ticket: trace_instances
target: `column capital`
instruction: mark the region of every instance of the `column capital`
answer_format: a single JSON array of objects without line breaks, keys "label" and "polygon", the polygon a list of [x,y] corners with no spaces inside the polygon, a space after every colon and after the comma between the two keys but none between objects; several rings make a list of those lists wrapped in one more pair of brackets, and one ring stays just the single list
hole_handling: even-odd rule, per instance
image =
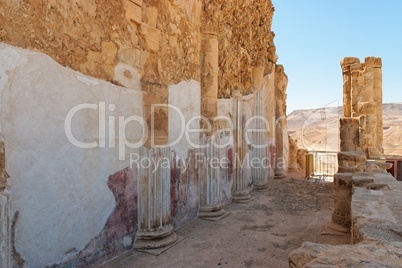
[{"label": "column capital", "polygon": [[360,62],[359,58],[353,57],[345,57],[340,61],[340,65],[342,66],[351,65],[353,64],[360,63]]},{"label": "column capital", "polygon": [[371,67],[380,68],[382,67],[382,59],[377,57],[366,57],[365,60],[365,64],[367,67]]}]

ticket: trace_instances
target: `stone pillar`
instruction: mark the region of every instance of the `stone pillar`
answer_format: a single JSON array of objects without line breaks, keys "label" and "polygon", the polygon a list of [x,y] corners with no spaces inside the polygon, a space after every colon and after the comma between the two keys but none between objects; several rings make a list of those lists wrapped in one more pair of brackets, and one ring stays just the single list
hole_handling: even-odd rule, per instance
[{"label": "stone pillar", "polygon": [[218,79],[219,67],[218,62],[218,41],[217,34],[212,32],[203,33],[202,39],[201,50],[201,114],[206,118],[212,120],[217,114]]},{"label": "stone pillar", "polygon": [[154,249],[168,246],[176,242],[177,237],[171,224],[170,203],[170,188],[171,164],[173,163],[172,154],[169,148],[153,148],[149,150],[144,149],[139,170],[138,191],[138,230],[134,248],[139,250]]},{"label": "stone pillar", "polygon": [[334,175],[334,208],[331,219],[333,223],[334,223],[345,228],[345,232],[351,225],[351,202],[353,191],[352,183],[352,179],[353,173],[338,173]]},{"label": "stone pillar", "polygon": [[344,79],[344,117],[360,117],[360,127],[359,131],[360,149],[364,151],[369,158],[380,158],[383,154],[383,150],[382,145],[383,141],[382,122],[382,70],[381,72],[382,63],[380,58],[371,57],[367,57],[363,64],[356,58],[345,58],[341,61],[341,65]]},{"label": "stone pillar", "polygon": [[366,115],[366,126],[365,130],[366,132],[367,146],[368,148],[366,153],[369,158],[376,158],[380,157],[380,153],[377,147],[377,114],[376,116],[377,108],[377,104],[374,100],[374,71],[373,64],[376,65],[375,61],[372,61],[372,58],[366,58],[364,72],[363,71],[364,84],[362,88],[361,96],[361,100],[359,103],[359,115]]},{"label": "stone pillar", "polygon": [[352,93],[351,95],[352,86],[351,65],[356,63],[360,63],[359,59],[357,58],[347,57],[341,60],[341,65],[343,77],[343,98],[344,116],[347,117],[351,117],[352,111]]},{"label": "stone pillar", "polygon": [[308,151],[305,149],[298,148],[297,151],[297,161],[299,169],[304,173],[302,174],[306,174],[306,169],[307,157]]},{"label": "stone pillar", "polygon": [[288,140],[289,138],[289,168],[288,166],[289,171],[294,172],[299,170],[298,162],[297,157],[297,140],[292,139],[289,135]]},{"label": "stone pillar", "polygon": [[263,97],[262,98],[263,93],[262,89],[261,89],[254,92],[255,107],[254,114],[255,118],[254,123],[256,124],[252,127],[256,130],[253,134],[252,146],[251,144],[253,152],[252,157],[259,160],[259,164],[257,166],[251,165],[251,173],[252,175],[253,187],[257,190],[267,189],[268,179],[268,168],[269,164],[268,157],[268,146],[266,138],[266,132],[268,131],[266,128],[266,121],[264,116]]},{"label": "stone pillar", "polygon": [[332,215],[332,225],[328,225],[328,227],[338,230],[348,231],[351,225],[351,200],[353,188],[352,185],[352,177],[354,172],[361,172],[365,171],[366,157],[360,146],[361,144],[360,138],[361,128],[364,127],[364,122],[365,116],[360,117],[344,118],[340,118],[340,146],[341,152],[338,153],[338,173],[334,175],[334,209]]},{"label": "stone pillar", "polygon": [[362,77],[363,64],[359,63],[355,63],[350,66],[351,74],[351,116],[353,117],[357,117],[361,115],[358,107],[360,102],[361,102],[362,96],[362,89],[364,85],[364,77]]},{"label": "stone pillar", "polygon": [[166,86],[157,84],[147,83],[144,82],[142,85],[142,90],[144,93],[144,118],[147,123],[148,129],[148,138],[145,145],[148,149],[159,145],[163,145],[169,143],[169,135],[168,130],[169,126],[168,121],[169,118],[168,113],[168,108],[165,106],[153,106],[153,104],[161,104],[165,105],[168,104],[168,89]]},{"label": "stone pillar", "polygon": [[277,65],[275,75],[275,90],[276,110],[275,114],[276,120],[276,149],[275,178],[283,178],[287,172],[288,162],[288,139],[287,128],[286,105],[286,89],[288,81],[287,77],[285,73],[282,65]]},{"label": "stone pillar", "polygon": [[264,78],[264,68],[263,63],[257,63],[252,69],[252,78],[254,94],[255,105],[254,114],[255,120],[252,121],[256,124],[252,127],[256,130],[253,134],[252,132],[253,138],[251,147],[253,151],[252,157],[258,159],[261,164],[257,166],[251,165],[251,172],[253,184],[254,189],[259,190],[266,189],[268,182],[268,167],[269,163],[268,158],[268,149],[267,136],[269,126],[265,123],[268,122],[265,117],[264,96],[264,90],[263,86]]},{"label": "stone pillar", "polygon": [[[213,220],[218,220],[227,214],[222,208],[221,203],[220,168],[212,167],[207,159],[220,159],[219,154],[219,149],[214,145],[217,143],[210,140],[210,136],[216,131],[217,127],[213,120],[217,116],[219,61],[219,43],[218,41],[216,16],[219,9],[213,2],[204,2],[204,29],[207,29],[202,33],[201,48],[201,114],[212,126],[209,132],[201,133],[200,139],[206,141],[207,148],[201,149],[199,153],[203,155],[203,161],[198,168],[201,189],[200,196],[200,209],[198,215],[201,218]],[[201,121],[201,128],[206,128],[205,122]]]},{"label": "stone pillar", "polygon": [[359,119],[357,118],[341,118],[340,121],[340,150],[343,151],[357,151],[359,146]]},{"label": "stone pillar", "polygon": [[209,220],[218,220],[227,215],[227,212],[222,208],[221,197],[221,167],[220,162],[222,158],[222,149],[218,148],[215,143],[209,139],[203,144],[207,145],[206,148],[202,148],[198,150],[197,162],[198,176],[200,179],[200,207],[198,217]]},{"label": "stone pillar", "polygon": [[268,61],[264,69],[265,73],[264,80],[265,83],[264,88],[264,94],[263,98],[264,108],[264,113],[265,117],[268,121],[269,125],[269,132],[266,133],[266,139],[268,143],[267,152],[266,154],[270,161],[268,171],[268,178],[274,178],[275,174],[276,149],[276,119],[275,115],[276,113],[275,102],[276,104],[275,95],[275,71],[276,65]]},{"label": "stone pillar", "polygon": [[232,199],[235,202],[247,202],[251,200],[252,196],[250,195],[251,189],[251,182],[249,176],[249,171],[245,162],[246,155],[248,151],[248,147],[244,135],[246,134],[244,128],[246,120],[243,107],[244,103],[242,96],[239,92],[235,92],[234,96],[233,113],[234,132],[233,136],[234,142],[234,154],[233,158],[234,164],[234,175]]},{"label": "stone pillar", "polygon": [[383,117],[382,119],[383,113],[383,106],[382,101],[383,103],[382,84],[382,62],[381,58],[367,57],[365,60],[366,68],[371,68],[372,75],[373,79],[373,100],[376,104],[375,114],[377,119],[376,122],[376,140],[378,153],[382,156],[383,154]]}]

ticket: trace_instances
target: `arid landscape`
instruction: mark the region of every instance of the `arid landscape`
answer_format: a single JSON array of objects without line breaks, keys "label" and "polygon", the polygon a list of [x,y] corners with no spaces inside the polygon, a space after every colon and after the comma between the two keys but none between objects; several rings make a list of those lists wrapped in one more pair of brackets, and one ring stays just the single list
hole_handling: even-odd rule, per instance
[{"label": "arid landscape", "polygon": [[[319,109],[296,110],[288,115],[288,130],[291,137],[297,140],[298,147],[307,149],[311,151],[338,151],[339,143],[339,118],[342,116],[343,110],[342,106],[338,107],[326,107]],[[387,155],[402,155],[402,103],[388,103],[383,105],[384,153]]]}]

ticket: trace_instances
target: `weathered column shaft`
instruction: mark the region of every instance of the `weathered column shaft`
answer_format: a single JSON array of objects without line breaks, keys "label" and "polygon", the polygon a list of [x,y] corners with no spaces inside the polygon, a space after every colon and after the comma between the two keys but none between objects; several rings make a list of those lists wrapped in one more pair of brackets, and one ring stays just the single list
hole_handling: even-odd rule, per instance
[{"label": "weathered column shaft", "polygon": [[152,148],[147,152],[146,148],[141,160],[141,164],[139,168],[138,191],[138,229],[136,241],[134,245],[135,249],[150,249],[164,247],[174,243],[176,240],[176,235],[173,231],[173,226],[171,225],[170,202],[170,180],[171,164],[173,161],[170,148]]},{"label": "weathered column shaft", "polygon": [[344,116],[347,117],[351,117],[351,76],[350,65],[345,65],[347,66],[342,66],[343,78],[343,100]]},{"label": "weathered column shaft", "polygon": [[219,59],[218,55],[219,47],[218,39],[216,33],[209,32],[203,33],[201,47],[201,115],[211,120],[217,115],[217,108],[218,86],[219,63]]},{"label": "weathered column shaft", "polygon": [[268,121],[269,125],[269,130],[266,134],[266,138],[268,142],[267,155],[270,161],[268,171],[268,178],[274,178],[275,174],[275,164],[276,158],[275,160],[276,137],[276,119],[275,115],[276,111],[275,104],[276,103],[275,98],[275,72],[276,66],[273,62],[269,62],[264,69],[265,73],[264,82],[265,80],[264,93],[264,111],[265,117]]},{"label": "weathered column shaft", "polygon": [[298,155],[297,148],[297,140],[292,139],[289,135],[289,171],[295,171],[299,170],[299,168],[297,158],[297,153]]},{"label": "weathered column shaft", "polygon": [[207,147],[198,149],[197,163],[198,175],[200,179],[200,207],[198,217],[211,220],[216,220],[228,215],[223,208],[222,210],[221,197],[221,167],[222,169],[221,163],[223,151],[226,151],[226,148],[218,148],[219,141],[212,142],[209,137],[204,144]]},{"label": "weathered column shaft", "polygon": [[249,177],[249,171],[245,162],[246,155],[248,150],[245,138],[245,122],[246,120],[244,110],[244,100],[242,100],[242,96],[239,95],[234,98],[233,111],[234,132],[233,136],[234,140],[234,171],[233,192],[232,197],[234,202],[248,202],[251,198],[250,192],[251,190],[251,185]]},{"label": "weathered column shaft", "polygon": [[260,90],[256,90],[254,94],[255,106],[254,114],[255,120],[254,119],[255,125],[252,127],[256,130],[253,134],[252,147],[253,152],[252,157],[258,159],[259,164],[255,165],[251,165],[251,171],[252,175],[253,185],[255,189],[263,189],[267,188],[268,178],[268,168],[269,164],[268,157],[268,144],[266,138],[267,127],[269,127],[266,123],[268,122],[264,116],[264,106],[263,91],[261,88]]},{"label": "weathered column shaft", "polygon": [[362,99],[361,92],[364,85],[364,77],[362,77],[362,64],[358,63],[354,63],[356,64],[351,65],[351,116],[353,117],[357,117],[361,115],[359,112],[359,103],[360,103]]},{"label": "weathered column shaft", "polygon": [[[361,64],[358,58],[343,58],[341,64],[344,81],[344,116],[360,118],[359,139],[359,149],[365,152],[368,157],[373,158],[378,158],[382,156],[383,152],[382,144],[383,142],[382,115],[382,73],[381,71],[382,63],[380,58],[370,57],[365,58],[365,62]],[[350,86],[349,83],[349,72],[350,74]],[[349,115],[349,104],[351,107]]]},{"label": "weathered column shaft", "polygon": [[340,64],[341,64],[343,79],[343,101],[344,113],[344,117],[351,117],[352,115],[352,107],[353,103],[352,98],[352,70],[351,66],[354,64],[359,64],[360,62],[361,61],[357,58],[351,57],[346,57],[341,60]]},{"label": "weathered column shaft", "polygon": [[383,117],[382,119],[383,113],[383,106],[382,101],[383,103],[382,82],[382,62],[381,58],[376,58],[372,57],[370,58],[366,58],[366,64],[372,66],[373,70],[372,69],[373,75],[373,100],[376,104],[376,111],[375,113],[377,117],[377,128],[376,132],[377,138],[377,147],[382,156],[383,153]]}]

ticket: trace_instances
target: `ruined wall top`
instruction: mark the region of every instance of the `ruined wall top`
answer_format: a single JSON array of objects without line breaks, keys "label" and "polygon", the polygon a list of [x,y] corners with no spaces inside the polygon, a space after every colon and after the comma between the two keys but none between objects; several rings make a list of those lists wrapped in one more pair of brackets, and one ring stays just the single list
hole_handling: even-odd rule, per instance
[{"label": "ruined wall top", "polygon": [[356,64],[364,64],[361,66],[378,67],[378,68],[382,67],[382,59],[378,57],[374,57],[370,56],[365,58],[364,63],[361,63],[359,58],[353,57],[346,57],[342,59],[340,63],[341,65],[341,67],[348,66]]},{"label": "ruined wall top", "polygon": [[273,42],[274,34],[271,30],[272,21],[274,9],[271,1],[261,0],[235,1],[222,1],[220,13],[219,32],[220,36],[219,53],[220,51],[219,60],[220,73],[219,80],[219,98],[230,97],[230,90],[235,89],[239,89],[244,95],[252,92],[252,68],[255,66],[262,66],[267,73],[272,69],[271,64],[276,62],[276,49]]},{"label": "ruined wall top", "polygon": [[[359,130],[355,135],[354,140],[359,140],[356,148],[352,146],[346,146],[355,149],[357,148],[366,153],[367,157],[372,158],[380,158],[383,154],[383,149],[382,147],[383,139],[382,99],[382,62],[381,58],[375,57],[366,57],[363,63],[358,58],[352,57],[345,57],[340,62],[342,68],[343,82],[344,117],[348,118],[355,118],[355,122],[360,122],[354,128]],[[345,125],[344,128],[348,131],[342,131],[341,125],[341,148],[343,140],[351,141],[351,137],[346,137],[350,132],[351,127]],[[346,121],[341,119],[341,123]]]},{"label": "ruined wall top", "polygon": [[211,33],[218,35],[219,45],[219,97],[229,97],[232,89],[239,88],[244,95],[252,91],[251,67],[258,65],[267,66],[266,70],[272,70],[268,67],[276,62],[274,36],[271,27],[274,9],[271,1],[261,0],[231,1],[217,0],[90,0],[63,1],[53,0],[29,0],[23,1],[5,0],[0,2],[0,9],[3,14],[0,18],[1,25],[0,42],[46,53],[61,64],[88,75],[128,87],[132,86],[133,80],[140,79],[144,86],[160,87],[164,91],[167,85],[190,79],[200,81],[200,54],[202,34]]}]

